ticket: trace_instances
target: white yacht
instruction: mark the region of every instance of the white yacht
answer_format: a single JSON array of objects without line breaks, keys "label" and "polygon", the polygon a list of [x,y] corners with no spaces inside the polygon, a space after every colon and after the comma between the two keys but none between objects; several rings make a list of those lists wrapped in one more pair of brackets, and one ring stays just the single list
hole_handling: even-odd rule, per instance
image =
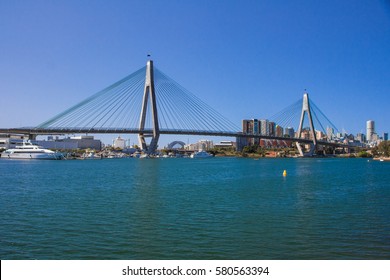
[{"label": "white yacht", "polygon": [[199,151],[192,154],[191,155],[190,157],[193,158],[206,158],[213,157],[213,155],[203,150],[199,150]]},{"label": "white yacht", "polygon": [[63,155],[60,153],[55,152],[41,147],[36,145],[34,145],[29,141],[25,141],[21,144],[23,145],[18,145],[14,148],[8,149],[1,153],[1,158],[4,159],[47,159],[52,160],[63,159]]}]

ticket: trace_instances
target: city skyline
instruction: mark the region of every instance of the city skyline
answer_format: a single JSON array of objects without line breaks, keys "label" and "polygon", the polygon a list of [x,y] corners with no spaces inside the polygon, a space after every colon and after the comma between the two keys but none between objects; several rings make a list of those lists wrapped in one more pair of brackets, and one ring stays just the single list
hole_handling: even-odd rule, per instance
[{"label": "city skyline", "polygon": [[[181,3],[177,1],[151,1],[147,3],[140,1],[103,3],[99,2],[85,4],[74,1],[61,2],[0,2],[0,16],[2,43],[0,47],[0,57],[2,61],[0,90],[3,107],[3,116],[0,120],[0,127],[15,127],[37,125],[95,93],[115,81],[144,65],[149,52],[157,65],[187,89],[239,126],[241,120],[255,117],[268,118],[301,97],[305,89],[339,129],[355,135],[366,131],[366,120],[375,120],[377,134],[389,131],[389,114],[388,110],[390,82],[387,76],[390,66],[390,4],[386,1],[351,1],[319,3],[308,1],[287,3],[259,1],[227,1],[222,5],[216,2],[202,1]],[[148,11],[153,20],[145,21],[141,11]]]}]

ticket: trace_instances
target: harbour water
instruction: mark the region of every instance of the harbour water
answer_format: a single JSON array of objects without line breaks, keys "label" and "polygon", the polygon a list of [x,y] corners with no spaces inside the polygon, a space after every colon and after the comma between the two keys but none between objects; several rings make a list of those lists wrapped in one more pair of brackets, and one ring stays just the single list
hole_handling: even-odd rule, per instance
[{"label": "harbour water", "polygon": [[[0,159],[0,259],[7,259],[285,259],[390,259],[390,163],[361,159],[263,159],[257,160],[240,158],[184,159],[128,159],[43,161]],[[282,176],[283,170],[287,170],[287,177]]]}]

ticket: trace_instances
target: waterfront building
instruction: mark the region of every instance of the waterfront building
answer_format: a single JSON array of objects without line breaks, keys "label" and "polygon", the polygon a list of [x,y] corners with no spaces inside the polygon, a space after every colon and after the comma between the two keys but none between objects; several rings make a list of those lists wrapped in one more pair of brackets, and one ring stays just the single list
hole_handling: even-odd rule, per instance
[{"label": "waterfront building", "polygon": [[197,143],[185,145],[184,148],[186,150],[195,151],[204,150],[206,151],[211,149],[215,146],[214,145],[212,140],[199,140]]},{"label": "waterfront building", "polygon": [[259,145],[264,148],[268,148],[269,141],[266,139],[260,139],[260,141]]},{"label": "waterfront building", "polygon": [[220,141],[219,143],[215,143],[214,146],[216,148],[235,148],[236,146],[236,142],[230,141]]},{"label": "waterfront building", "polygon": [[55,150],[62,149],[66,150],[83,149],[91,149],[99,151],[102,149],[102,143],[100,140],[94,139],[94,136],[84,135],[76,136],[60,139],[57,136],[54,140],[53,137],[48,137],[49,140],[35,140],[31,142],[36,145],[41,146],[46,149],[51,149]]},{"label": "waterfront building", "polygon": [[126,145],[126,143],[125,139],[124,139],[119,136],[117,138],[113,140],[113,145],[114,149],[121,149],[121,150],[125,149]]},{"label": "waterfront building", "polygon": [[375,132],[375,122],[372,120],[368,120],[366,123],[366,129],[367,141],[369,142],[374,141],[373,138],[373,136]]},{"label": "waterfront building", "polygon": [[199,142],[198,140],[198,145],[199,145],[198,149],[207,150],[213,149],[214,145],[212,140],[200,140]]},{"label": "waterfront building", "polygon": [[[68,150],[79,149],[86,149],[88,148],[96,150],[101,150],[102,144],[100,140],[95,140],[93,136],[82,135],[84,136],[77,136],[61,139],[57,135],[55,138],[52,136],[48,136],[47,140],[31,140],[32,144],[40,146],[45,149],[59,150],[60,149]],[[6,149],[15,148],[15,146],[20,145],[28,138],[20,135],[16,136],[12,135],[13,136],[7,135],[9,136],[0,137],[0,148]]]}]

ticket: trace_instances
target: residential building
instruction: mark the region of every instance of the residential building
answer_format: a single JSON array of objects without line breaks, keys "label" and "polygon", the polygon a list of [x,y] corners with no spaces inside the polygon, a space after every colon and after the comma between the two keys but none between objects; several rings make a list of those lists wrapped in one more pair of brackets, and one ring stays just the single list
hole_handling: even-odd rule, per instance
[{"label": "residential building", "polygon": [[286,127],[288,128],[285,128],[284,136],[291,138],[294,138],[295,134],[294,128],[290,127]]},{"label": "residential building", "polygon": [[282,127],[278,125],[276,125],[275,132],[275,136],[279,137],[283,137],[283,127]]},{"label": "residential building", "polygon": [[269,121],[266,119],[258,121],[260,122],[260,134],[263,135],[269,136],[270,135],[269,132]]}]

